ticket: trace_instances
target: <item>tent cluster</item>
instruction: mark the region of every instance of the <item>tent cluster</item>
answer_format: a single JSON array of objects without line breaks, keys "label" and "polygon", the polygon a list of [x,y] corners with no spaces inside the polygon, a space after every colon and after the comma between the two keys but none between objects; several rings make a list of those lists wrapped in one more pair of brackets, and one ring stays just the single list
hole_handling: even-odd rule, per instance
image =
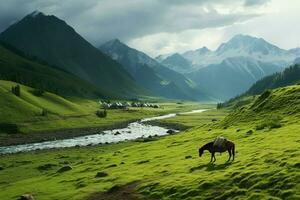
[{"label": "tent cluster", "polygon": [[135,102],[129,103],[131,102],[118,102],[110,103],[103,101],[99,101],[99,104],[105,109],[127,109],[129,107],[144,107],[159,108],[160,106],[156,104],[149,103]]},{"label": "tent cluster", "polygon": [[130,104],[132,105],[130,106],[135,107],[146,107],[159,108],[159,105],[150,103],[135,102],[134,102]]}]

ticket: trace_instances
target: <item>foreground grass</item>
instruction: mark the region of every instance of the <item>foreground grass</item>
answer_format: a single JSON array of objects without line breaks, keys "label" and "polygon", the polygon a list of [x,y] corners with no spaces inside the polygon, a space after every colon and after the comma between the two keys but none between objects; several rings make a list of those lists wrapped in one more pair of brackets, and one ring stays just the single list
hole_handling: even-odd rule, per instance
[{"label": "foreground grass", "polygon": [[[226,129],[216,128],[212,123],[196,127],[176,135],[165,137],[158,140],[129,142],[119,144],[79,148],[41,151],[12,155],[1,156],[0,166],[4,169],[0,171],[0,199],[15,199],[20,195],[28,192],[33,194],[38,199],[85,199],[92,193],[107,190],[116,185],[122,185],[136,180],[141,181],[137,191],[149,197],[167,199],[261,199],[300,199],[300,141],[298,133],[300,127],[299,123],[284,123],[280,129],[266,129],[255,131],[253,125],[241,125],[231,126]],[[210,155],[206,152],[202,158],[198,158],[198,147],[212,140],[220,134],[227,137],[235,142],[237,154],[234,162],[226,163],[228,153],[218,154],[216,164],[209,164]],[[56,171],[65,165],[69,165],[74,169],[61,173]],[[98,172],[106,172],[108,176],[100,178],[95,177]],[[250,130],[254,130],[253,134],[246,133]],[[285,121],[291,121],[288,116]],[[204,115],[204,119],[208,117]]]}]

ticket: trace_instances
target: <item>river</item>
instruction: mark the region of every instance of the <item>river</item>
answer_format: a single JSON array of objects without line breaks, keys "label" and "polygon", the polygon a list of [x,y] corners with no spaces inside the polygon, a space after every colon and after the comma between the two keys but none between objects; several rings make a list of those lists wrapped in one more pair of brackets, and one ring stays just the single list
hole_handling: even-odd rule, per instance
[{"label": "river", "polygon": [[[168,135],[168,129],[162,127],[145,124],[144,122],[175,117],[177,114],[175,113],[171,113],[164,115],[155,117],[147,118],[131,123],[125,128],[110,130],[106,130],[101,132],[101,133],[83,136],[66,139],[33,143],[18,145],[10,146],[6,146],[0,147],[0,154],[7,154],[21,152],[25,152],[29,151],[46,149],[59,148],[82,146],[94,145],[111,143],[115,143],[130,140],[134,140],[140,138],[145,138],[155,136],[161,136]],[[193,110],[189,112],[183,112],[178,114],[191,114],[203,112],[208,109],[200,109],[198,110]],[[178,132],[176,129],[172,131]]]}]

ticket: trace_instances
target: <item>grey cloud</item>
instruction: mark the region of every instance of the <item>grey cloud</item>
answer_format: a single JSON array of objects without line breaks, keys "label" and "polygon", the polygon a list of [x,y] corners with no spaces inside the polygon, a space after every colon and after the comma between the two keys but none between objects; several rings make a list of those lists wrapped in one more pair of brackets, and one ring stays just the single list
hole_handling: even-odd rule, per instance
[{"label": "grey cloud", "polygon": [[[5,0],[0,0],[1,5],[6,5],[0,7],[0,31],[2,31],[8,26],[25,15],[35,10],[39,10],[48,14],[53,14],[65,20],[81,34],[90,41],[95,44],[100,44],[100,43],[113,38],[119,38],[124,41],[152,34],[164,32],[178,32],[193,29],[202,29],[212,27],[220,27],[247,20],[257,16],[256,14],[250,11],[243,13],[220,13],[214,6],[219,5],[226,6],[236,2],[235,0],[219,0],[215,1],[207,0],[160,0],[124,0],[120,1],[112,0],[87,0],[83,1],[75,0],[47,0],[12,0],[8,2]],[[266,0],[246,0],[245,5],[249,6]]]},{"label": "grey cloud", "polygon": [[244,5],[247,6],[259,6],[267,3],[271,0],[245,0],[245,1]]}]

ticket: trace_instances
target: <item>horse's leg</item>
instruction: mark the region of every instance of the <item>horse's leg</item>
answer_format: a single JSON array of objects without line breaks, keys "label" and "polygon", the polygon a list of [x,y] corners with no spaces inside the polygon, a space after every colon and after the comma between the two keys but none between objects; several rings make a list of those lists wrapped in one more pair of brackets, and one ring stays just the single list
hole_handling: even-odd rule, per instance
[{"label": "horse's leg", "polygon": [[235,153],[235,144],[233,144],[232,149],[232,153],[233,157],[232,161],[234,161]]},{"label": "horse's leg", "polygon": [[215,155],[215,152],[213,152],[212,155],[214,159],[213,163],[214,162],[216,161]]},{"label": "horse's leg", "polygon": [[211,157],[210,164],[213,160],[213,153],[211,153]]},{"label": "horse's leg", "polygon": [[231,149],[228,149],[229,157],[228,161],[226,162],[229,162],[231,158]]}]

